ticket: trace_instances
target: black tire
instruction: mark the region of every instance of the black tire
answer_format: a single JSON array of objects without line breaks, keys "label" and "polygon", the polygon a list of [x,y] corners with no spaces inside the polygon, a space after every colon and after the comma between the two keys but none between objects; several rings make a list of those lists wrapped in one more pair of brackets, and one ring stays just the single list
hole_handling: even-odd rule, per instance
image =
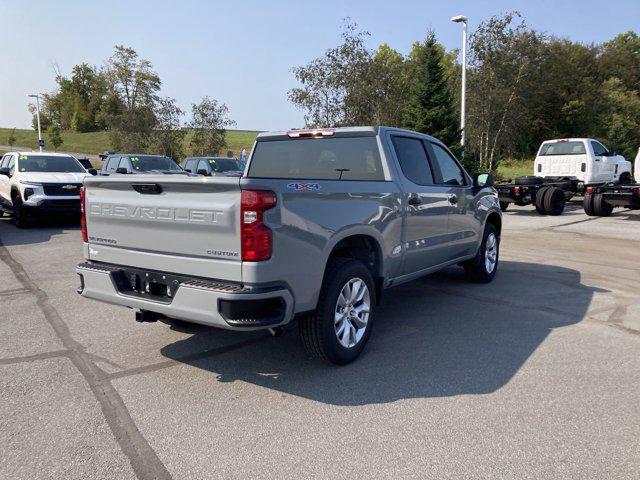
[{"label": "black tire", "polygon": [[565,197],[564,191],[557,187],[551,187],[545,192],[544,199],[544,209],[547,214],[552,216],[556,216],[560,215],[564,211],[566,202]]},{"label": "black tire", "polygon": [[504,212],[509,208],[509,202],[499,202],[501,211]]},{"label": "black tire", "polygon": [[545,195],[547,191],[550,187],[541,187],[537,192],[535,197],[534,204],[536,211],[541,215],[547,215],[544,207],[544,201]]},{"label": "black tire", "polygon": [[627,185],[632,183],[632,178],[630,173],[626,172],[622,174],[619,179],[619,183],[622,185]]},{"label": "black tire", "polygon": [[[475,258],[464,263],[463,266],[468,280],[477,283],[488,283],[492,281],[498,269],[499,257],[499,250],[500,238],[494,225],[487,223],[484,232],[481,244]],[[487,259],[487,244],[490,237],[493,237],[495,244],[495,262],[492,270],[489,270]]]},{"label": "black tire", "polygon": [[590,194],[585,194],[583,201],[583,208],[585,212],[588,216],[596,216],[596,214],[594,208],[594,196]]},{"label": "black tire", "polygon": [[[311,356],[322,359],[334,364],[343,365],[355,360],[361,353],[367,344],[373,328],[373,316],[376,302],[374,282],[370,271],[361,261],[345,258],[337,258],[330,261],[325,274],[316,310],[312,313],[299,320],[299,330],[302,341],[307,351]],[[338,339],[335,318],[340,293],[349,282],[356,279],[364,281],[369,293],[369,314],[361,336],[353,346],[347,347],[343,346]]]},{"label": "black tire", "polygon": [[614,207],[610,204],[604,200],[602,194],[596,194],[593,201],[594,207],[594,211],[597,216],[606,217],[611,215]]},{"label": "black tire", "polygon": [[21,229],[29,227],[29,219],[25,211],[24,211],[22,199],[20,198],[19,194],[14,194],[12,197],[12,203],[13,207],[12,214],[16,227]]},{"label": "black tire", "polygon": [[519,176],[521,177],[516,177],[515,182],[516,185],[540,185],[544,182],[543,178],[534,176]]}]

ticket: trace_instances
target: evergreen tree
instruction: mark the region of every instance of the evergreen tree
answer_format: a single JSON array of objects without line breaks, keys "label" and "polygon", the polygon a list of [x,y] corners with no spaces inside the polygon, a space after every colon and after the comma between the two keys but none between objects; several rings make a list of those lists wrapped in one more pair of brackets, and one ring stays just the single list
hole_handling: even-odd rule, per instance
[{"label": "evergreen tree", "polygon": [[459,153],[460,131],[452,95],[449,89],[446,73],[443,67],[444,49],[437,41],[434,33],[430,31],[424,43],[415,43],[410,56],[411,70],[411,84],[409,90],[408,100],[403,113],[403,127],[431,135],[439,139],[457,153]]}]

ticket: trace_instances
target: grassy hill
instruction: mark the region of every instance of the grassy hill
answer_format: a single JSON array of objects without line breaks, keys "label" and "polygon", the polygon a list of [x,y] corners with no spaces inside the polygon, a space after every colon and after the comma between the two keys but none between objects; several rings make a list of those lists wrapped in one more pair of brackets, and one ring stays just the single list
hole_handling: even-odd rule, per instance
[{"label": "grassy hill", "polygon": [[[111,149],[107,132],[78,133],[66,132],[61,134],[64,142],[59,150],[81,153],[96,154]],[[513,178],[523,175],[532,175],[533,160],[522,160],[506,159],[501,161],[498,171],[498,178]],[[237,157],[244,147],[249,152],[257,135],[258,131],[234,130],[227,130],[227,144]],[[37,133],[33,130],[15,129],[16,145],[30,148],[37,149]],[[0,145],[6,145],[12,129],[6,128],[0,128]],[[189,132],[184,139],[186,148],[193,132]]]},{"label": "grassy hill", "polygon": [[[59,148],[60,150],[80,153],[93,154],[97,154],[106,150],[111,150],[109,138],[107,132],[96,132],[87,133],[65,132],[62,133],[63,143]],[[258,131],[232,130],[227,130],[227,142],[230,148],[237,156],[244,147],[249,152],[257,135]],[[16,139],[15,145],[30,148],[37,149],[38,141],[37,132],[33,130],[21,129],[16,129],[14,134]],[[0,128],[0,145],[7,145],[12,128]],[[185,146],[187,146],[193,132],[189,132],[185,139]],[[45,133],[44,137],[46,142],[47,137]]]}]

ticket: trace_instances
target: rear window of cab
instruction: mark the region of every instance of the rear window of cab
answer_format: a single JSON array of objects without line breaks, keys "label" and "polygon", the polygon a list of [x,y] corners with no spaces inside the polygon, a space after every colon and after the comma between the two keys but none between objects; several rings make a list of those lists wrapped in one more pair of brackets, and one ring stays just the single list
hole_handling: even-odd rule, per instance
[{"label": "rear window of cab", "polygon": [[384,174],[376,137],[369,137],[327,138],[311,138],[263,141],[257,142],[254,150],[247,176],[257,178],[338,180],[385,181]]},{"label": "rear window of cab", "polygon": [[586,154],[586,149],[583,141],[561,141],[559,142],[543,144],[540,150],[539,156],[566,155],[579,155]]}]

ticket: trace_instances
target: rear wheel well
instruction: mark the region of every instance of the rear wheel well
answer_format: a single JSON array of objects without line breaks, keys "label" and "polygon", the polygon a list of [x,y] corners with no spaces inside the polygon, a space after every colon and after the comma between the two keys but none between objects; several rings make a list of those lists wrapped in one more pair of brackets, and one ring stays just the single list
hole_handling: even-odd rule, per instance
[{"label": "rear wheel well", "polygon": [[496,229],[498,236],[502,235],[501,234],[502,221],[501,217],[498,213],[494,212],[491,212],[487,218],[486,223],[487,224],[493,224]]},{"label": "rear wheel well", "polygon": [[327,266],[334,258],[352,258],[360,261],[370,270],[376,286],[376,302],[379,303],[381,295],[383,282],[382,269],[382,255],[380,246],[374,238],[368,235],[359,234],[347,237],[339,241],[333,248],[325,266],[325,275]]}]

